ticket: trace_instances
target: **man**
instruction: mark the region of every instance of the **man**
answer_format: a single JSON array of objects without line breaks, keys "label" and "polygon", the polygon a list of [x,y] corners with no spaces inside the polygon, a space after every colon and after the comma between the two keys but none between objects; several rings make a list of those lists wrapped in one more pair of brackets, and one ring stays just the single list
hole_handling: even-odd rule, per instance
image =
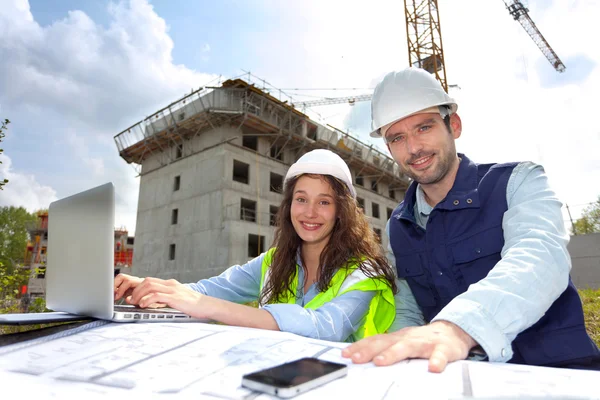
[{"label": "man", "polygon": [[[455,142],[461,135],[462,126],[455,101],[447,95],[431,74],[417,68],[409,68],[403,71],[390,73],[376,86],[372,101],[372,137],[383,137],[391,154],[403,172],[413,180],[403,201],[392,214],[387,227],[390,245],[390,260],[404,286],[404,301],[398,305],[398,323],[405,328],[398,331],[361,340],[343,351],[343,355],[358,363],[373,361],[377,365],[388,365],[407,358],[429,358],[429,371],[442,372],[448,363],[476,355],[490,361],[600,370],[600,351],[586,333],[581,302],[569,276],[571,261],[566,248],[569,238],[562,219],[561,204],[549,187],[543,168],[531,162],[479,165],[456,151]],[[414,327],[410,317],[411,291],[427,325]]]}]

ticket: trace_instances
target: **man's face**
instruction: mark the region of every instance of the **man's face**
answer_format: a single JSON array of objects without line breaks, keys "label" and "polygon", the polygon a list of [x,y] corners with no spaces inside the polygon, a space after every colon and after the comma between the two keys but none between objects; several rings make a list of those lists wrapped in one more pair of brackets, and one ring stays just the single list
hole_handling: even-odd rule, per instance
[{"label": "man's face", "polygon": [[449,132],[440,114],[436,113],[424,113],[410,116],[399,121],[390,127],[385,134],[385,140],[392,156],[398,164],[402,172],[417,182],[424,185],[437,183],[445,177],[450,169],[456,157],[456,150],[454,140],[459,137],[462,129],[460,119],[456,113],[450,117],[451,132]]}]

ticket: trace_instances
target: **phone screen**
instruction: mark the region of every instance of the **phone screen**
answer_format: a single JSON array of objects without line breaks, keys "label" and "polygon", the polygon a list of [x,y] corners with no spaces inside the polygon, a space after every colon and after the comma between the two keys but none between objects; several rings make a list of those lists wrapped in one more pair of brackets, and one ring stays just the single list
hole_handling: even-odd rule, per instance
[{"label": "phone screen", "polygon": [[315,379],[328,374],[332,373],[341,369],[346,368],[346,365],[321,360],[314,358],[304,358],[298,360],[260,371],[247,375],[244,378],[268,385],[280,388],[292,387]]}]

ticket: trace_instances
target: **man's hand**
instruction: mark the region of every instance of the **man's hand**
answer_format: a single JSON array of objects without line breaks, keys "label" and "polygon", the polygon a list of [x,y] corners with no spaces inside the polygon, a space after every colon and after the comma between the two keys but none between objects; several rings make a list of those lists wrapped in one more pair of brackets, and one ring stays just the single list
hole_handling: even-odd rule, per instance
[{"label": "man's hand", "polygon": [[468,334],[455,324],[445,321],[437,321],[425,326],[405,328],[393,333],[377,335],[363,339],[342,350],[342,357],[351,358],[354,363],[364,363],[372,361],[379,366],[387,366],[402,360],[414,358],[429,359],[429,372],[442,372],[448,363],[458,360],[466,359],[470,349],[478,345]]}]

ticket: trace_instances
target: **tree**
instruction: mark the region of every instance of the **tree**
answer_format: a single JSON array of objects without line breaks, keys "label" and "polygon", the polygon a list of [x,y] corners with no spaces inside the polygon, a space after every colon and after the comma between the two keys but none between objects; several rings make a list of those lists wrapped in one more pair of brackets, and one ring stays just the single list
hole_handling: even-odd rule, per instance
[{"label": "tree", "polygon": [[23,261],[28,238],[28,234],[26,225],[36,221],[38,217],[28,212],[24,207],[5,206],[0,208],[0,263],[4,264],[6,268],[10,268],[15,267],[17,263]]},{"label": "tree", "polygon": [[[7,119],[6,119],[1,123],[0,128],[0,143],[5,136],[5,135],[4,131],[7,129],[7,125],[11,122]],[[7,183],[8,183],[8,179],[4,179],[0,178],[0,190],[3,190],[3,186]],[[0,154],[2,154],[3,150],[3,149],[0,148]],[[0,160],[0,164],[2,163]]]},{"label": "tree", "polygon": [[28,281],[30,272],[28,269],[24,269],[17,266],[8,266],[0,262],[0,309],[4,308],[2,302],[8,300],[15,299],[17,295],[19,295],[21,287],[29,282]]},{"label": "tree", "polygon": [[583,212],[581,217],[574,224],[573,230],[575,234],[586,234],[591,233],[600,232],[600,195],[596,202],[585,208]]}]

